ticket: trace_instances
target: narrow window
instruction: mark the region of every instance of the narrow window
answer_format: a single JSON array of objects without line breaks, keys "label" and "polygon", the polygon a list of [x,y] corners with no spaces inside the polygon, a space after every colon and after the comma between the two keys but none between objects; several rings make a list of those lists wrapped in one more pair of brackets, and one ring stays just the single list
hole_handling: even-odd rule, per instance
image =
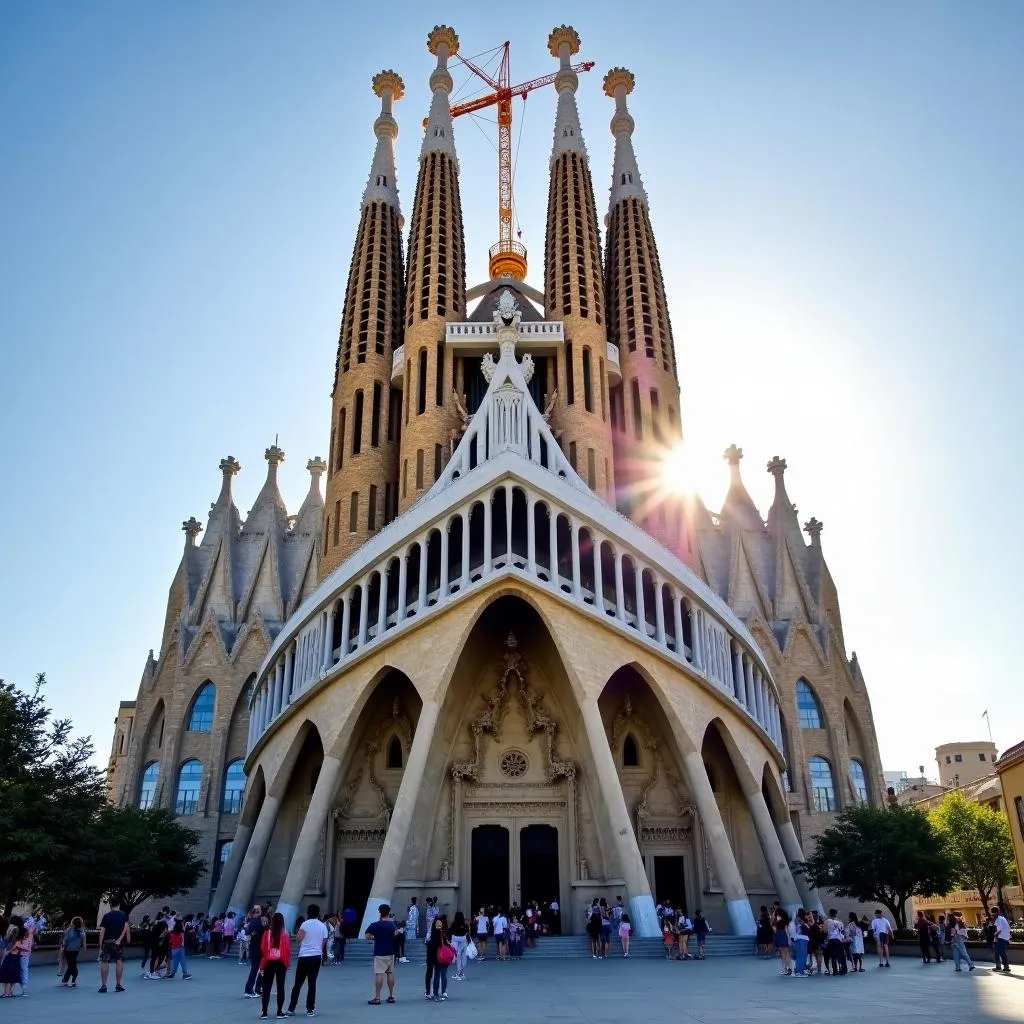
[{"label": "narrow window", "polygon": [[391,519],[392,494],[393,486],[390,482],[386,482],[385,487],[383,512],[385,524],[389,523]]},{"label": "narrow window", "polygon": [[423,449],[417,451],[416,460],[416,489],[423,489],[424,457]]},{"label": "narrow window", "polygon": [[388,441],[398,441],[401,421],[402,392],[397,389],[391,389],[388,413],[388,422],[387,437]]},{"label": "narrow window", "polygon": [[633,422],[635,436],[637,440],[642,440],[642,413],[640,403],[639,381],[635,378],[631,382],[631,391]]},{"label": "narrow window", "polygon": [[436,480],[440,477],[442,469],[442,444],[435,444],[434,449],[434,479]]},{"label": "narrow window", "polygon": [[[404,385],[406,389],[411,389],[412,385],[411,372],[411,358],[407,362],[406,372]],[[411,405],[411,401],[405,405],[405,422],[408,426]]]},{"label": "narrow window", "polygon": [[622,760],[623,760],[623,767],[632,768],[640,767],[639,751],[636,741],[632,735],[628,734],[624,740]]},{"label": "narrow window", "polygon": [[371,447],[379,447],[380,441],[380,419],[382,390],[380,382],[374,382],[372,396],[371,419]]},{"label": "narrow window", "polygon": [[334,519],[333,544],[335,547],[339,544],[340,536],[340,523],[341,519],[340,510],[340,500],[335,502]]},{"label": "narrow window", "polygon": [[436,373],[435,396],[435,404],[440,407],[444,405],[444,372],[445,368],[444,364],[445,348],[444,343],[438,343],[436,347]]},{"label": "narrow window", "polygon": [[595,452],[593,448],[587,448],[588,475],[588,485],[592,490],[596,489],[596,463]]},{"label": "narrow window", "polygon": [[338,439],[337,448],[337,469],[340,470],[343,466],[343,462],[345,446],[346,418],[346,409],[342,408],[339,415]]},{"label": "narrow window", "polygon": [[406,498],[407,492],[408,464],[408,459],[404,460],[403,459],[402,481],[402,498]]},{"label": "narrow window", "polygon": [[566,375],[566,404],[570,405],[574,404],[574,374],[572,344],[571,342],[566,342],[565,347]]},{"label": "narrow window", "polygon": [[660,401],[658,391],[652,388],[650,392],[651,410],[652,430],[655,441],[661,441],[662,437],[660,426]]},{"label": "narrow window", "polygon": [[352,452],[353,456],[359,454],[361,450],[362,429],[363,421],[363,390],[358,390],[355,395],[352,442]]},{"label": "narrow window", "polygon": [[576,442],[572,441],[569,445],[569,461],[571,466],[574,471],[577,469],[577,455]]},{"label": "narrow window", "polygon": [[386,768],[394,770],[403,768],[403,754],[401,742],[396,735],[390,741],[387,749]]},{"label": "narrow window", "polygon": [[585,410],[588,412],[593,412],[593,402],[591,372],[591,356],[589,347],[584,347],[582,352],[583,381]]},{"label": "narrow window", "polygon": [[377,486],[372,484],[369,487],[368,501],[367,522],[368,531],[372,532],[376,530],[377,496]]},{"label": "narrow window", "polygon": [[427,352],[426,348],[422,348],[419,353],[418,368],[417,393],[417,415],[425,413],[426,399],[427,359]]},{"label": "narrow window", "polygon": [[358,514],[359,492],[354,490],[351,494],[350,505],[349,528],[349,533],[356,533],[358,529]]},{"label": "narrow window", "polygon": [[605,363],[603,359],[599,359],[599,374],[600,376],[599,385],[601,408],[601,413],[602,421],[606,421],[606,382]]}]

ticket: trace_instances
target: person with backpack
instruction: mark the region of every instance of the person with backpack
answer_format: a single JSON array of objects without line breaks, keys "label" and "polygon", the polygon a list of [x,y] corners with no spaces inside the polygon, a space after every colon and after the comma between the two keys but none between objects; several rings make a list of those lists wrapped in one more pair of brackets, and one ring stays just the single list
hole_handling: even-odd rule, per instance
[{"label": "person with backpack", "polygon": [[261,955],[260,964],[263,975],[262,990],[262,1011],[259,1019],[267,1019],[271,990],[276,981],[277,1019],[284,1019],[285,981],[291,962],[290,941],[282,914],[278,912],[273,915],[269,928],[263,934],[261,941]]},{"label": "person with backpack", "polygon": [[431,930],[427,938],[426,951],[425,997],[429,1000],[438,1001],[447,1001],[447,969],[456,959],[455,950],[451,943],[446,914],[432,919]]},{"label": "person with backpack", "polygon": [[701,910],[698,909],[691,924],[692,933],[696,936],[697,948],[697,959],[702,960],[706,959],[706,943],[708,934],[712,931],[709,923],[703,915]]}]

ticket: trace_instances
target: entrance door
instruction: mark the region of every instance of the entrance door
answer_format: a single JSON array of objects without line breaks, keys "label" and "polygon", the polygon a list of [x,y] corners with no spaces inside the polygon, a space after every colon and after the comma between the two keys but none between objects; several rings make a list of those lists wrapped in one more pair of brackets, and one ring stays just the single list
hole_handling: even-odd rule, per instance
[{"label": "entrance door", "polygon": [[356,910],[356,920],[352,929],[346,929],[346,938],[356,938],[371,892],[375,869],[375,861],[373,857],[365,858],[355,858],[345,857],[344,862],[343,895],[343,910],[350,908]]},{"label": "entrance door", "polygon": [[487,824],[473,827],[471,839],[471,909],[474,914],[480,906],[507,908],[509,904],[510,884],[510,839],[508,829],[500,825]]},{"label": "entrance door", "polygon": [[670,902],[673,907],[686,910],[686,901],[684,875],[684,858],[680,856],[654,856],[655,896],[656,901],[663,903]]},{"label": "entrance door", "polygon": [[524,907],[531,901],[543,904],[556,900],[561,903],[559,882],[558,831],[554,826],[543,824],[535,824],[522,827],[519,834],[520,842],[520,893],[521,903]]}]

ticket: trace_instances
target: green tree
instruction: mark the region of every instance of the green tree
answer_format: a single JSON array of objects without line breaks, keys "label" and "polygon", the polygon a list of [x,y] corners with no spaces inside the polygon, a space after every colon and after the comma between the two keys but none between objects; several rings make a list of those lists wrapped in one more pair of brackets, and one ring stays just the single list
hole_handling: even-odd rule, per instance
[{"label": "green tree", "polygon": [[1015,873],[1015,863],[1009,824],[1006,815],[969,800],[958,790],[945,795],[940,806],[929,815],[932,824],[940,838],[944,849],[954,865],[954,883],[964,889],[977,891],[987,915],[992,892],[1012,883]]},{"label": "green tree", "polygon": [[955,874],[953,864],[927,816],[915,808],[896,805],[889,808],[859,805],[848,809],[820,836],[815,850],[802,866],[793,865],[795,870],[803,870],[812,886],[832,889],[837,896],[882,904],[888,909],[900,928],[906,928],[906,902],[913,897],[948,892]]},{"label": "green tree", "polygon": [[9,914],[17,902],[43,901],[55,889],[61,892],[81,848],[82,838],[90,833],[91,826],[106,797],[103,772],[92,763],[94,752],[89,738],[73,738],[69,720],[54,719],[43,697],[46,676],[38,674],[33,690],[27,693],[0,679],[0,833],[3,837],[3,851],[0,857],[0,903]]}]

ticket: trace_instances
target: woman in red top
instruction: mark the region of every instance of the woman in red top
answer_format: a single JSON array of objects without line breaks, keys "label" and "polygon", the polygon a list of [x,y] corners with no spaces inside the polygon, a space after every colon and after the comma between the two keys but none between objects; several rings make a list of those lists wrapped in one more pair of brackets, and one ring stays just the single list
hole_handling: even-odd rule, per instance
[{"label": "woman in red top", "polygon": [[274,914],[269,928],[263,935],[261,943],[262,997],[262,1008],[261,1019],[267,1019],[272,984],[276,978],[277,988],[277,1019],[285,1019],[284,1006],[285,980],[290,964],[290,942],[282,914],[278,912]]}]

